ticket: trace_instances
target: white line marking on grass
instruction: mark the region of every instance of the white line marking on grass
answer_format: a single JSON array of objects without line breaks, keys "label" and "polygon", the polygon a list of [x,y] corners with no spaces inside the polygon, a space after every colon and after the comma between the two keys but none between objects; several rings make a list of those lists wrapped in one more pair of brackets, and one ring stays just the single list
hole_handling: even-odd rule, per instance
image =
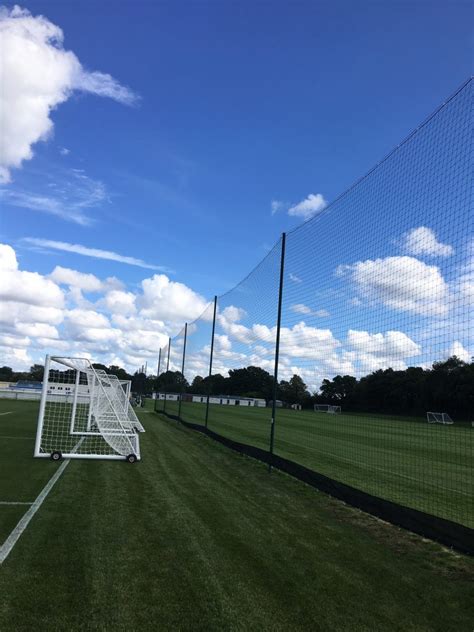
[{"label": "white line marking on grass", "polygon": [[0,565],[4,562],[33,517],[40,507],[47,496],[70,462],[69,458],[63,462],[55,473],[45,486],[29,509],[23,516],[0,548]]},{"label": "white line marking on grass", "polygon": [[34,437],[14,436],[10,436],[0,435],[0,439],[22,439],[33,440],[36,438]]},{"label": "white line marking on grass", "polygon": [[0,501],[0,505],[31,505],[34,503],[30,502],[9,501]]},{"label": "white line marking on grass", "polygon": [[11,414],[13,411],[8,411],[6,412],[0,413],[0,416]]}]

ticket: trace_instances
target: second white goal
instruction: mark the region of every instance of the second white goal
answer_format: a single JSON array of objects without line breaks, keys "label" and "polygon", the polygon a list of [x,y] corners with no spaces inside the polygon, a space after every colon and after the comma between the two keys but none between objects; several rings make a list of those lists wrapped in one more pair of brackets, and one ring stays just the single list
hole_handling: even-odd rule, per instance
[{"label": "second white goal", "polygon": [[450,425],[454,423],[448,413],[440,412],[427,412],[427,419],[428,423],[438,423],[443,424]]},{"label": "second white goal", "polygon": [[316,412],[320,412],[332,414],[340,414],[341,412],[341,406],[334,405],[316,404],[314,406],[314,411]]}]

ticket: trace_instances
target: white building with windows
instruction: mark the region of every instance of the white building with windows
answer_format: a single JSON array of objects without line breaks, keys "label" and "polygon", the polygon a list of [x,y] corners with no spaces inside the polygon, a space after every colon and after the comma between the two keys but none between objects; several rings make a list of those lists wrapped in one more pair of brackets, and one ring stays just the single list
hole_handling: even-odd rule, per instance
[{"label": "white building with windows", "polygon": [[[232,406],[257,407],[266,407],[266,399],[226,395],[219,395],[217,396],[210,396],[209,401],[210,404],[226,405]],[[201,395],[187,394],[188,393],[182,395],[182,401],[197,403],[207,403],[207,395]],[[153,398],[155,399],[171,401],[179,401],[180,397],[180,394],[172,393],[154,393]]]}]

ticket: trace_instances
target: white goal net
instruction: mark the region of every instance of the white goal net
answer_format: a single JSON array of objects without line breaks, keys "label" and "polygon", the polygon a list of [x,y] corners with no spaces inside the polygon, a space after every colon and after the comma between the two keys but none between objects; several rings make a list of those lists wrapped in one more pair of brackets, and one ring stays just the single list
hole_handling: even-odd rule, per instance
[{"label": "white goal net", "polygon": [[437,423],[450,425],[454,423],[449,414],[440,412],[427,412],[427,419],[428,423]]},{"label": "white goal net", "polygon": [[333,405],[329,405],[315,404],[314,407],[314,411],[316,412],[320,412],[332,414],[340,414],[341,412],[341,407],[339,406]]},{"label": "white goal net", "polygon": [[93,367],[91,361],[85,358],[53,357],[46,358],[34,456],[39,457],[50,457],[56,460],[62,458],[95,458],[140,460],[139,433],[144,430],[129,401],[130,389],[130,382],[120,380],[115,376]]}]

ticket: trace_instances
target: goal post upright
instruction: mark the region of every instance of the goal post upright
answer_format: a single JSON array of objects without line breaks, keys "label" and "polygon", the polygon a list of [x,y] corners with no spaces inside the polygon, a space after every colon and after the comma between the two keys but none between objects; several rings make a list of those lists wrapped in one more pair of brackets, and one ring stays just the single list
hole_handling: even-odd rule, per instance
[{"label": "goal post upright", "polygon": [[49,379],[49,374],[51,359],[50,355],[46,355],[45,362],[43,378],[41,399],[38,420],[37,431],[35,443],[34,455],[35,457],[46,456],[42,454],[40,452],[41,441],[44,423],[44,416],[46,404],[48,387]]},{"label": "goal post upright", "polygon": [[87,422],[87,431],[91,431],[92,411],[93,403],[95,395],[95,391],[94,387],[95,383],[95,375],[93,375],[89,386],[89,375],[87,381],[88,381],[89,395],[89,406]]},{"label": "goal post upright", "polygon": [[79,389],[81,372],[77,368],[75,379],[75,387],[73,401],[71,417],[70,425],[70,429],[71,435],[74,431],[74,425],[77,407],[77,402]]}]

